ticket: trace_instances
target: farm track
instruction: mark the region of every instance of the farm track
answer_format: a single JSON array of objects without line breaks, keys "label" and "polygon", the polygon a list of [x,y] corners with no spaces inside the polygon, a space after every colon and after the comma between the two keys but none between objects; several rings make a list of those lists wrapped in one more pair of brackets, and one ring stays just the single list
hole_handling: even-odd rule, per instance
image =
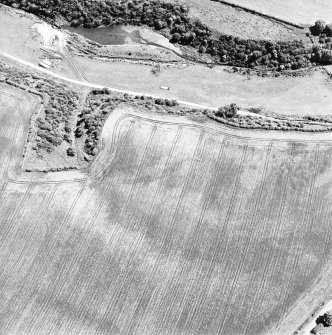
[{"label": "farm track", "polygon": [[70,62],[78,76],[82,81],[87,82],[87,81],[84,76],[80,68],[76,62],[67,52],[63,52],[68,61]]},{"label": "farm track", "polygon": [[[186,123],[170,121],[155,120],[153,119],[130,113],[125,114],[127,115],[121,117],[121,119],[128,117],[139,120],[147,122],[151,122],[156,123],[163,125],[173,125],[184,126],[193,129],[201,129],[211,134],[227,136],[228,138],[233,140],[248,141],[258,141],[268,145],[272,141],[277,144],[280,143],[292,143],[325,144],[331,144],[332,140],[315,140],[297,139],[287,138],[279,139],[276,137],[261,137],[257,138],[253,137],[232,134],[230,131],[217,129],[204,125]],[[256,133],[252,129],[252,134]]]}]

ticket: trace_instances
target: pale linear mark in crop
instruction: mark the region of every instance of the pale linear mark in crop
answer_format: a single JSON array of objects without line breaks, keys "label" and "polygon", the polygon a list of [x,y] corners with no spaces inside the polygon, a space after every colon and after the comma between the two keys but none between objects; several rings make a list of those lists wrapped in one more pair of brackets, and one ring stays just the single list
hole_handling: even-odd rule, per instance
[{"label": "pale linear mark in crop", "polygon": [[[195,237],[201,236],[201,232],[203,228],[203,222],[207,208],[208,208],[211,202],[212,196],[214,195],[217,185],[218,185],[217,181],[220,174],[222,170],[220,167],[221,160],[223,156],[226,145],[226,140],[224,137],[221,142],[214,168],[210,168],[213,173],[213,177],[208,181],[206,183],[203,194],[207,194],[206,195],[202,202],[203,202],[201,210],[196,224],[193,230],[188,239]],[[178,317],[174,323],[173,334],[175,333],[181,317],[182,316],[183,308],[187,300],[188,293],[193,290],[193,286],[195,282],[191,277],[187,284],[180,304],[181,308],[181,312],[179,313]],[[178,282],[185,277],[184,275],[189,259],[184,265],[183,265],[179,276],[178,277]],[[196,264],[198,268],[201,268],[204,257],[203,253]],[[163,320],[163,324],[165,319],[167,319],[172,307],[171,303],[168,308],[165,316]],[[191,243],[190,253],[195,245],[197,245],[196,241]]]},{"label": "pale linear mark in crop", "polygon": [[[42,221],[43,217],[50,205],[50,203],[53,199],[55,193],[56,193],[58,185],[54,185],[56,186],[53,186],[53,190],[50,192],[48,192],[48,196],[46,199],[46,204],[40,207],[44,209],[43,210],[39,212],[39,215],[37,220],[33,220],[34,224],[34,228],[30,236],[34,236],[36,232],[41,227],[36,223],[40,223]],[[21,252],[19,256],[17,256],[17,260],[10,270],[15,274],[20,262],[25,261],[23,255],[27,252],[28,244],[28,240],[26,240]],[[7,282],[2,279],[0,274],[0,280],[3,284],[4,288]],[[29,211],[29,208],[25,209]],[[16,238],[12,239],[16,241]]]},{"label": "pale linear mark in crop", "polygon": [[[54,218],[54,222],[62,228],[59,231],[58,235],[53,238],[53,244],[47,249],[50,251],[54,250],[53,249],[54,245],[58,239],[59,234],[61,234],[66,227],[65,222],[66,224],[67,220],[73,209],[76,205],[83,192],[85,188],[86,184],[85,182],[81,183],[80,184],[81,188],[70,206],[68,211],[66,212],[64,217],[61,223],[58,222],[58,218]],[[50,253],[48,253],[44,259],[43,265],[39,267],[39,272],[35,272],[35,276],[33,281],[37,283],[40,278],[42,278],[41,274],[43,273],[45,268],[49,266],[49,263],[47,263],[47,259],[50,258]],[[22,290],[24,290],[24,286],[23,285],[17,295],[21,295]],[[32,327],[33,328],[35,324],[33,319],[32,322],[33,324]],[[27,300],[26,305],[32,301]],[[13,315],[12,319],[14,319],[16,315]],[[43,282],[39,285],[43,285]],[[10,324],[12,321],[11,319]],[[7,327],[9,326],[8,324]]]},{"label": "pale linear mark in crop", "polygon": [[[260,180],[259,190],[254,206],[252,217],[249,224],[250,228],[249,236],[246,241],[242,257],[240,258],[240,262],[237,268],[237,270],[232,284],[231,289],[228,295],[228,299],[232,297],[235,290],[236,284],[237,284],[245,262],[247,254],[253,238],[253,234],[255,229],[254,224],[256,220],[258,209],[261,202],[264,185],[266,180],[266,176],[270,159],[273,142],[270,142],[268,148],[264,163],[262,176]],[[230,310],[230,303],[226,308],[225,314],[223,312],[223,317],[219,327],[217,333],[222,333]]]},{"label": "pale linear mark in crop", "polygon": [[[215,246],[213,254],[209,263],[208,269],[202,283],[204,285],[204,289],[202,289],[200,295],[196,301],[189,316],[186,320],[184,327],[186,327],[189,323],[189,328],[188,332],[190,332],[194,326],[194,320],[199,310],[200,306],[205,305],[207,298],[206,294],[202,294],[207,290],[209,280],[214,270],[213,264],[215,264],[215,259],[218,254],[218,250],[222,249],[224,251],[219,259],[223,259],[228,248],[229,242],[228,244],[229,238],[227,240],[225,248],[220,248],[220,245],[223,240],[222,236],[224,235],[229,225],[232,213],[234,209],[235,199],[238,194],[238,189],[241,183],[240,181],[240,177],[243,171],[245,162],[247,157],[248,144],[246,144],[243,149],[242,155],[235,176],[231,193],[231,196],[222,227],[219,232],[217,240],[217,245]],[[225,169],[220,169],[219,176],[223,171]],[[219,215],[217,219],[221,219],[221,215]],[[223,178],[227,178],[226,174]],[[241,199],[240,203],[242,203],[242,195]],[[227,282],[226,278],[224,282]]]},{"label": "pale linear mark in crop", "polygon": [[148,309],[149,304],[153,299],[155,291],[149,293],[149,284],[159,266],[161,255],[165,253],[170,251],[167,245],[167,240],[169,239],[174,227],[175,223],[175,219],[178,213],[180,204],[182,200],[185,190],[188,184],[189,178],[191,175],[195,164],[197,160],[196,157],[199,151],[201,143],[203,138],[204,132],[201,132],[198,140],[196,144],[194,152],[183,184],[182,183],[181,191],[176,203],[169,227],[165,235],[159,252],[157,258],[154,263],[151,273],[147,279],[146,284],[141,295],[138,300],[135,310],[131,318],[128,328],[126,329],[126,333],[132,333],[133,331],[134,324],[133,324],[136,317],[139,312],[141,304],[143,303],[144,297],[147,293],[150,297],[148,305],[145,309],[143,316],[143,318]]},{"label": "pale linear mark in crop", "polygon": [[[166,161],[165,166],[162,172],[162,175],[160,179],[156,190],[152,199],[152,203],[148,212],[145,216],[143,220],[146,221],[151,222],[152,213],[154,212],[156,203],[157,203],[156,199],[160,197],[160,192],[164,183],[165,179],[167,175],[166,173],[170,165],[171,160],[173,156],[174,151],[180,137],[182,131],[182,127],[178,127],[177,131]],[[127,254],[129,254],[139,246],[141,242],[144,238],[146,234],[146,230],[145,232],[141,237],[136,244],[132,244]],[[127,273],[124,273],[121,288],[124,287],[128,280]],[[113,307],[111,302],[104,313],[103,319],[105,319],[112,307]],[[132,263],[134,258],[129,258],[129,263],[127,268],[131,268]]]},{"label": "pale linear mark in crop", "polygon": [[[285,290],[285,294],[283,298],[282,308],[283,314],[283,318],[285,317],[287,301],[289,297],[288,293],[288,289],[293,281],[294,274],[296,269],[298,265],[299,259],[303,251],[303,247],[305,240],[305,234],[307,230],[310,220],[309,215],[312,210],[313,203],[312,201],[314,190],[314,186],[316,179],[318,167],[319,148],[319,144],[316,144],[315,154],[314,159],[314,170],[312,174],[312,179],[310,183],[308,198],[305,215],[304,214],[301,227],[305,226],[305,228],[299,230],[299,234],[302,235],[300,247],[295,249],[296,254],[295,261],[292,268],[290,278],[287,284],[287,289]],[[299,235],[298,234],[294,234],[294,237]],[[290,244],[293,245],[293,243]]]},{"label": "pale linear mark in crop", "polygon": [[[276,239],[276,235],[278,239],[281,226],[282,219],[285,213],[285,207],[287,195],[287,188],[289,179],[292,169],[292,164],[294,160],[294,146],[295,145],[291,144],[289,162],[287,170],[285,182],[282,189],[282,195],[279,210],[278,210],[276,223],[273,230],[272,236],[271,238]],[[249,317],[246,324],[245,329],[245,333],[249,326],[250,321],[256,305],[261,301],[262,295],[266,287],[267,279],[269,275],[274,273],[275,268],[279,261],[281,253],[278,253],[277,258],[272,268],[268,274],[268,268],[269,262],[266,262],[259,288],[256,293],[253,301],[254,301],[251,305]],[[267,254],[269,255],[264,259],[270,259],[273,249],[271,244]],[[257,315],[261,315],[259,312]]]},{"label": "pale linear mark in crop", "polygon": [[[132,194],[135,188],[137,179],[141,171],[146,158],[147,153],[149,148],[151,144],[156,131],[156,125],[152,129],[144,150],[134,177],[128,196],[126,197],[126,201],[124,205],[121,209],[120,213],[116,221],[112,223],[115,227],[119,227],[120,220],[126,212],[127,207],[131,202]],[[120,287],[117,291],[115,295],[112,296],[111,302],[108,303],[111,307],[114,303],[114,302],[118,300],[120,295],[122,292],[122,288],[126,279],[127,275],[124,275],[124,278],[118,278],[118,282],[120,279]],[[117,243],[123,240],[121,239],[126,235],[124,234],[119,235],[117,230],[118,229],[114,229],[111,238],[108,240],[113,243]],[[123,228],[124,230],[127,229],[130,224],[130,220],[125,220],[126,225]],[[116,240],[116,239],[120,235],[120,239]],[[119,314],[119,319],[122,313]]]}]

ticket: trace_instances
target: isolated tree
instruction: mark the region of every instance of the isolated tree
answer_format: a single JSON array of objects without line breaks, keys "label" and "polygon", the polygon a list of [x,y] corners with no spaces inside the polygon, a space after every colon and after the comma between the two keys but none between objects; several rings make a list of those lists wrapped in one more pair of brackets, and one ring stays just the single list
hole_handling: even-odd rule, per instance
[{"label": "isolated tree", "polygon": [[313,35],[319,35],[323,33],[326,26],[326,23],[322,20],[317,20],[314,25],[310,28]]},{"label": "isolated tree", "polygon": [[67,155],[70,156],[75,156],[75,152],[72,148],[68,148],[67,151]]},{"label": "isolated tree", "polygon": [[232,118],[236,116],[237,114],[238,108],[236,104],[233,103],[227,106],[220,107],[216,113],[215,112],[216,116],[217,116],[225,118]]}]

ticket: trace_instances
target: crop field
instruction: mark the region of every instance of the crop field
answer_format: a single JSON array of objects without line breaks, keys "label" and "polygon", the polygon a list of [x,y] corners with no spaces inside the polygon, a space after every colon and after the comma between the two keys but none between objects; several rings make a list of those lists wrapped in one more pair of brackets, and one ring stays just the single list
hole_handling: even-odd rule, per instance
[{"label": "crop field", "polygon": [[[250,39],[281,40],[286,41],[294,39],[302,39],[306,40],[306,36],[301,30],[294,27],[283,25],[266,18],[241,10],[232,7],[215,1],[207,0],[181,0],[178,2],[185,4],[190,10],[190,16],[197,18],[202,22],[220,33]],[[235,1],[233,2],[240,5],[241,1]],[[174,0],[166,0],[170,2],[177,2]],[[251,8],[249,5],[245,7]]]},{"label": "crop field", "polygon": [[249,8],[265,14],[291,22],[299,24],[308,24],[312,25],[316,20],[321,19],[325,20],[328,22],[332,22],[332,3],[328,0],[294,0],[290,1],[282,0],[278,1],[260,0],[227,0],[227,2]]},{"label": "crop field", "polygon": [[[229,131],[218,131],[192,123],[178,123],[154,120],[128,114],[106,123],[103,135],[104,146],[84,180],[44,182],[9,179],[3,175],[0,199],[0,333],[5,334],[200,334],[267,334],[307,292],[315,287],[317,278],[327,275],[332,242],[330,201],[332,148],[329,142],[275,140],[234,135]],[[0,117],[17,107],[12,98],[1,98]],[[8,159],[10,140],[1,143],[0,161]]]},{"label": "crop field", "polygon": [[1,161],[0,168],[0,185],[3,178],[5,176],[10,165],[14,168],[18,165],[23,151],[23,146],[27,135],[30,118],[34,110],[39,107],[38,100],[30,95],[24,94],[20,91],[10,88],[10,86],[0,84],[0,157]]}]

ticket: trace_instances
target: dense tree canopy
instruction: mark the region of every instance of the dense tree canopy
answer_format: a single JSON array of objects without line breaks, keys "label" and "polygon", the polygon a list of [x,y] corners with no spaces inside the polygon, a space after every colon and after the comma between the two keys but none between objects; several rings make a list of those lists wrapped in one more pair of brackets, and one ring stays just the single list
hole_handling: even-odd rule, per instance
[{"label": "dense tree canopy", "polygon": [[[51,22],[55,22],[57,18],[63,19],[74,26],[84,26],[90,28],[106,25],[128,24],[137,25],[146,25],[158,30],[163,29],[170,37],[171,42],[191,46],[201,53],[207,53],[214,57],[215,61],[235,66],[255,68],[260,67],[277,70],[297,69],[318,64],[332,64],[332,59],[331,55],[332,43],[323,36],[320,40],[321,46],[320,50],[313,50],[313,46],[308,46],[302,41],[278,42],[250,40],[219,34],[219,38],[213,36],[210,28],[198,21],[189,18],[187,6],[170,3],[165,3],[160,0],[126,0],[121,2],[114,0],[68,0],[64,1],[58,0],[0,0],[0,2],[35,14]],[[325,32],[328,36],[332,35],[332,27],[318,20],[311,29],[313,33],[318,35]]]}]

